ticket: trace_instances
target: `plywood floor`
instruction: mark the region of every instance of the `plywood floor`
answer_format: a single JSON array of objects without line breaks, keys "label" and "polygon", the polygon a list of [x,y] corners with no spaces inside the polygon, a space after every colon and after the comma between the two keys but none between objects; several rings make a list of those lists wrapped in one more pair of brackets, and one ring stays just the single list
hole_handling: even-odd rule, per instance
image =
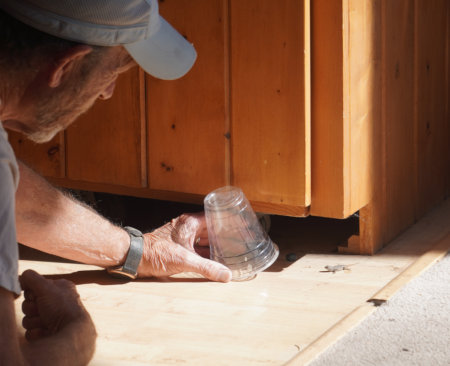
[{"label": "plywood floor", "polygon": [[[374,297],[388,297],[411,277],[417,274],[450,247],[450,202],[445,202],[377,255],[372,257],[338,254],[336,248],[355,232],[355,220],[294,219],[273,217],[271,237],[280,246],[280,256],[273,266],[250,281],[224,284],[209,282],[188,273],[176,277],[121,283],[110,278],[98,267],[69,263],[22,248],[21,252],[20,271],[32,268],[53,278],[64,277],[74,281],[85,305],[93,317],[99,335],[96,352],[92,365],[280,365],[304,365],[374,309],[367,301]],[[325,265],[347,264],[351,270],[335,273],[323,272]],[[286,254],[295,254],[298,259],[294,262],[287,261]],[[20,299],[16,309],[20,314]],[[187,207],[176,208],[185,211]]]}]

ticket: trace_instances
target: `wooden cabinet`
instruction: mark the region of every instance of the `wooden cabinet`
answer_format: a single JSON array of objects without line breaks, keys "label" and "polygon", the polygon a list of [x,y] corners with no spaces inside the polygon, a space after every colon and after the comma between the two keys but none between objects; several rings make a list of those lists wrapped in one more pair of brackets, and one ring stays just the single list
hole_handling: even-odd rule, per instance
[{"label": "wooden cabinet", "polygon": [[372,253],[446,196],[449,186],[449,40],[450,6],[447,0],[279,0],[166,0],[160,3],[160,12],[198,49],[198,60],[187,76],[175,81],[156,80],[136,68],[121,77],[112,100],[100,101],[65,132],[46,145],[35,147],[16,134],[11,134],[11,140],[19,157],[28,162],[52,181],[64,187],[199,203],[209,191],[227,184],[241,186],[257,211],[294,216],[315,215],[342,219],[361,210],[360,237],[349,245],[350,251]]}]

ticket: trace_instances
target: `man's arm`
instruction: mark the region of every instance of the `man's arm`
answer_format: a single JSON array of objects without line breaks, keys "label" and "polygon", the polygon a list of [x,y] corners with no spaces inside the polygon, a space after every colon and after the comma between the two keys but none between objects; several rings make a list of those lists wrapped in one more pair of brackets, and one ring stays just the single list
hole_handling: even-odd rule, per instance
[{"label": "man's arm", "polygon": [[16,195],[16,226],[18,242],[42,251],[79,262],[106,267],[120,264],[124,262],[129,246],[129,237],[127,232],[109,222],[87,206],[79,202],[52,186],[43,178],[19,161],[20,175],[19,186]]},{"label": "man's arm", "polygon": [[[84,263],[107,267],[124,263],[131,242],[128,233],[121,228],[114,225],[90,208],[65,194],[52,186],[44,179],[23,164],[19,162],[20,174],[20,181],[16,196],[16,224],[18,241],[23,244],[49,253]],[[201,243],[207,243],[204,219],[193,215],[182,215],[167,225],[144,236],[144,255],[138,270],[139,276],[165,276],[182,272],[196,272],[211,280],[226,282],[231,279],[231,272],[223,265],[198,256],[194,251],[194,244],[199,237]]]}]

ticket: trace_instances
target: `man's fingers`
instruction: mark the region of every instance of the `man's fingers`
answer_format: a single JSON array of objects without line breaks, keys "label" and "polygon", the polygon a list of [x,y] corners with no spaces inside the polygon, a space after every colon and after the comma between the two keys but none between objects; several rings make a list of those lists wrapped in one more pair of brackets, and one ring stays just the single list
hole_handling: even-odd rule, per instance
[{"label": "man's fingers", "polygon": [[217,262],[212,261],[201,257],[193,253],[188,252],[187,257],[185,263],[187,272],[196,272],[213,281],[224,282],[229,282],[232,277],[231,271],[225,266]]},{"label": "man's fingers", "polygon": [[32,316],[37,316],[39,312],[38,311],[36,304],[34,301],[26,300],[24,300],[22,304],[22,310],[24,314],[31,317]]},{"label": "man's fingers", "polygon": [[[30,290],[25,289],[24,292],[24,296],[25,300],[34,301],[35,299],[35,297],[32,291]],[[23,287],[23,284],[20,285]]]},{"label": "man's fingers", "polygon": [[22,324],[25,329],[29,330],[33,329],[42,328],[44,327],[42,322],[41,318],[37,316],[31,317],[25,316],[22,321]]},{"label": "man's fingers", "polygon": [[48,292],[49,285],[47,280],[36,272],[32,270],[25,270],[20,277],[20,284],[24,290],[31,290],[35,296],[39,296]]}]

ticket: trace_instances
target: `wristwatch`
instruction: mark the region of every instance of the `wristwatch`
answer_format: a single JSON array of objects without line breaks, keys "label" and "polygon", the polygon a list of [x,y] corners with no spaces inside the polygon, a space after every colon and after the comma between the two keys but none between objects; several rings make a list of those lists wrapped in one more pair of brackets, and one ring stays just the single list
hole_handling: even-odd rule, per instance
[{"label": "wristwatch", "polygon": [[130,239],[130,247],[125,261],[123,265],[116,266],[107,268],[107,272],[114,277],[118,278],[127,279],[135,279],[137,276],[137,269],[141,261],[143,253],[144,238],[142,232],[134,228],[128,226],[123,228],[129,233]]}]

